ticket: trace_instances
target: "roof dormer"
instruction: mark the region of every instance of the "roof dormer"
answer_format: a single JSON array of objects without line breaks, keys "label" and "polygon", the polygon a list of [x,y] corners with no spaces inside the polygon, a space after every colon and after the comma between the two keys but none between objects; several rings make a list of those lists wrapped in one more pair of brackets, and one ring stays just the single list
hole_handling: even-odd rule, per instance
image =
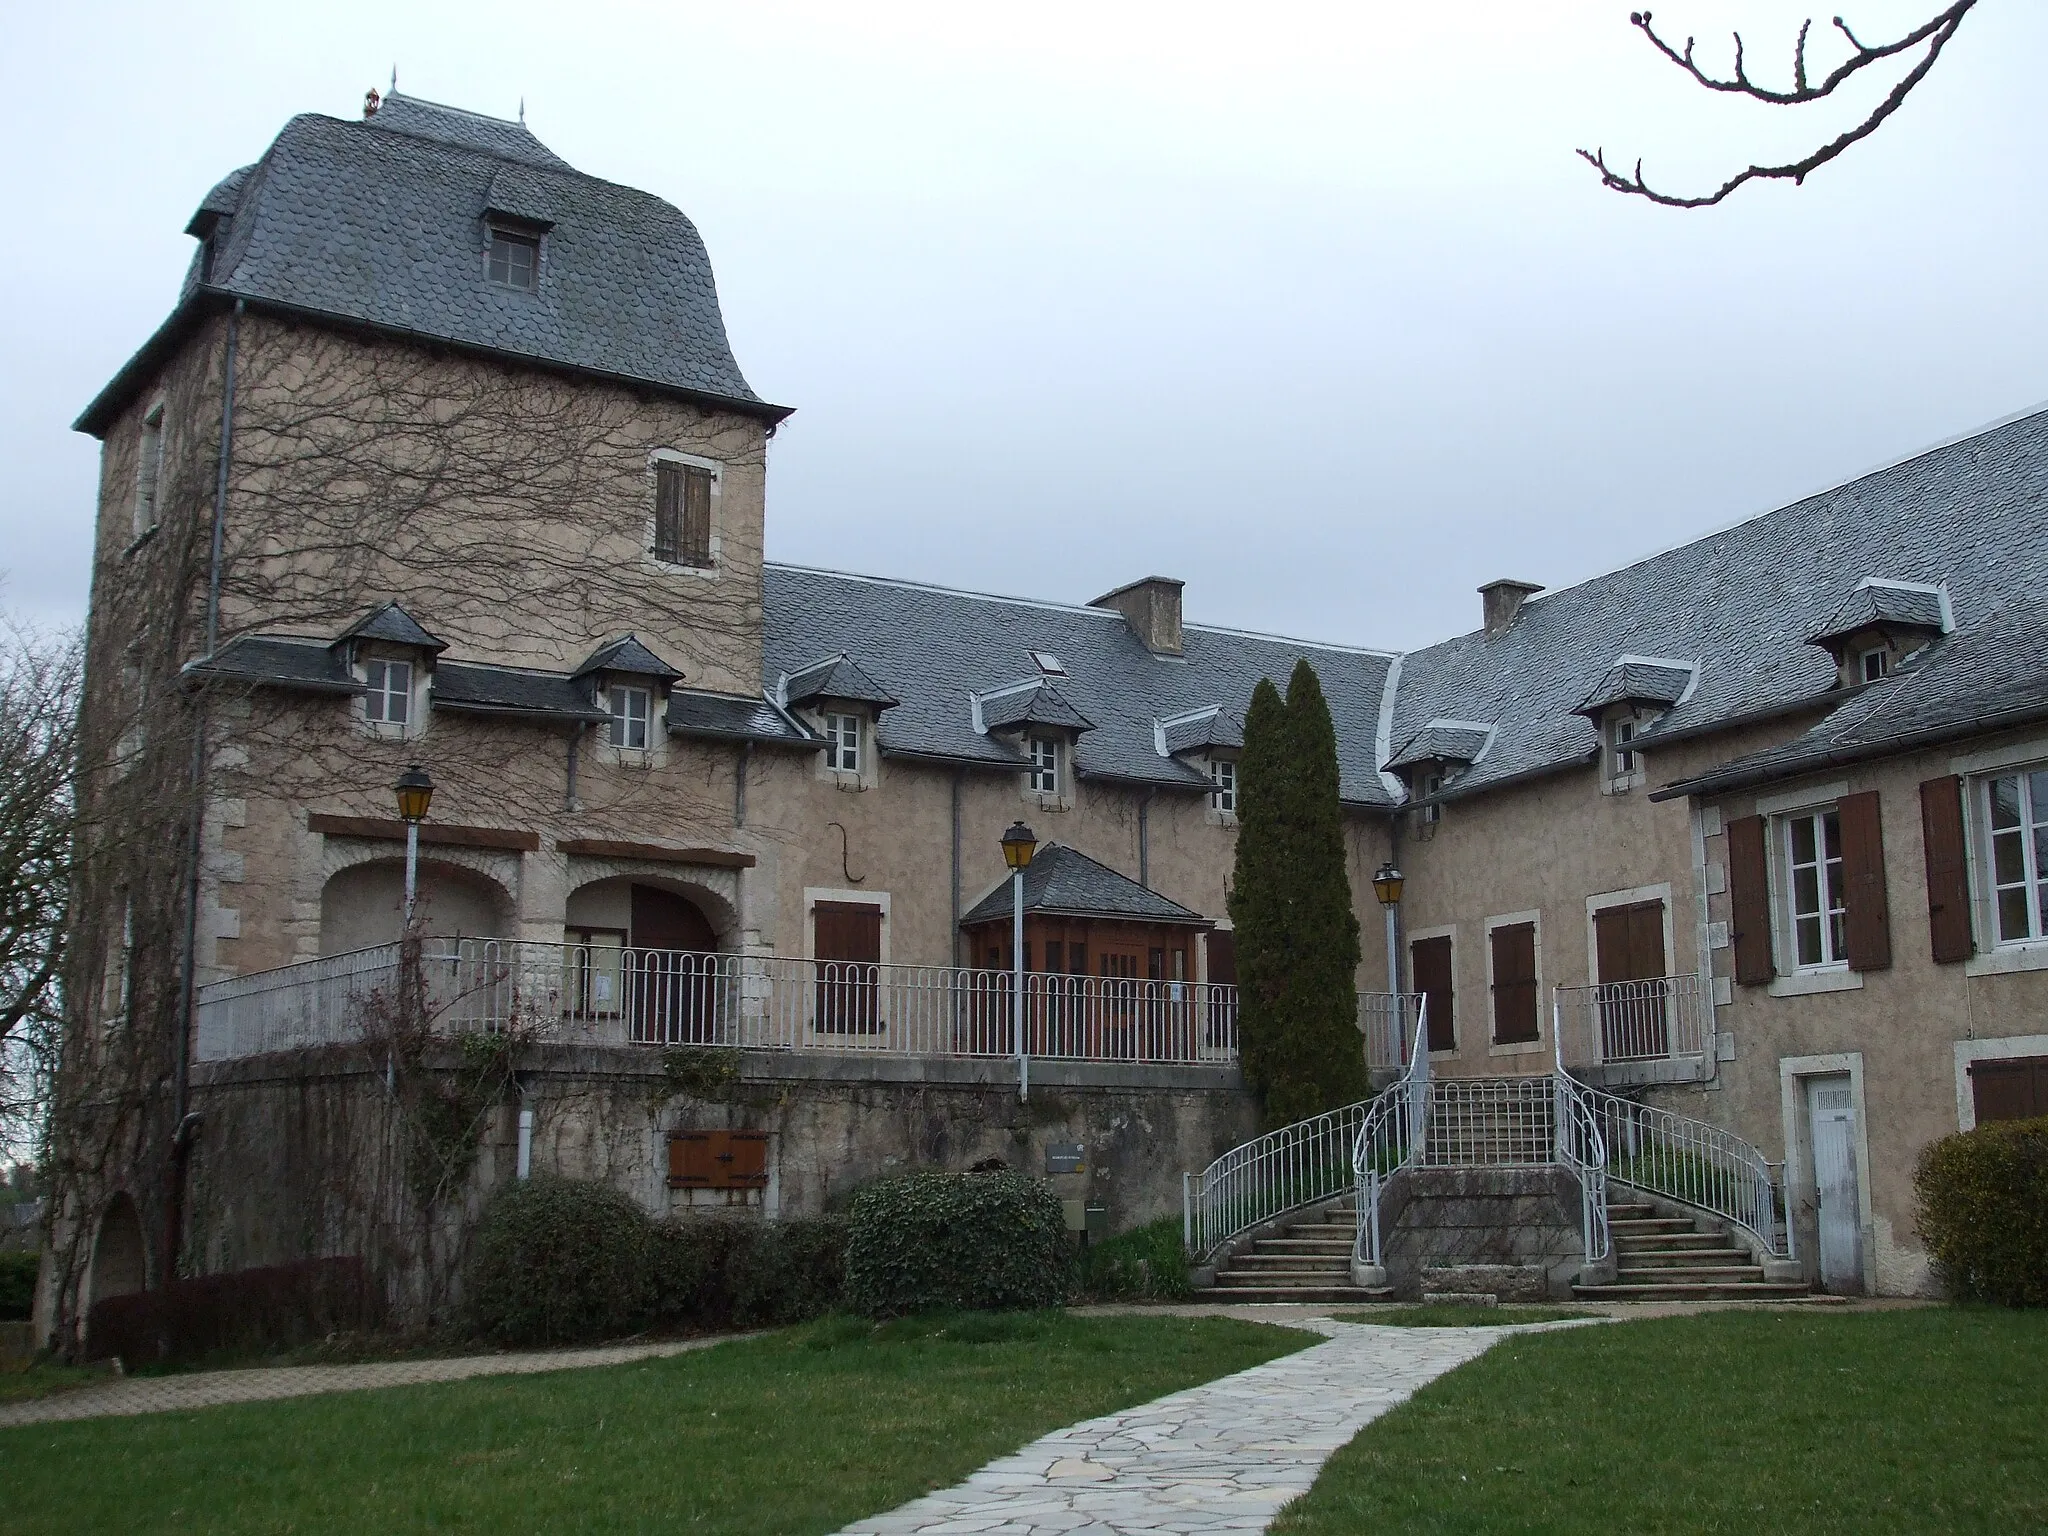
[{"label": "roof dormer", "polygon": [[864,705],[876,713],[896,706],[900,702],[856,662],[843,652],[823,659],[786,676],[780,688],[782,702],[789,707],[801,707],[820,702],[844,702]]},{"label": "roof dormer", "polygon": [[1383,767],[1400,779],[1412,800],[1434,795],[1473,764],[1483,759],[1495,739],[1496,727],[1484,723],[1441,718],[1432,721],[1409,737]]},{"label": "roof dormer", "polygon": [[1077,734],[1094,729],[1094,722],[1079,711],[1051,679],[1040,678],[969,697],[977,732],[992,735],[1014,732],[1027,735],[1035,730],[1059,730]]},{"label": "roof dormer", "polygon": [[1219,706],[1208,707],[1159,719],[1154,722],[1155,747],[1161,757],[1185,758],[1189,757],[1234,758],[1242,751],[1244,744],[1242,720]]},{"label": "roof dormer", "polygon": [[1840,601],[1809,641],[1828,650],[1836,661],[1839,687],[1856,686],[1881,680],[1900,662],[1954,627],[1952,607],[1944,586],[1867,576]]},{"label": "roof dormer", "polygon": [[602,645],[571,676],[577,679],[602,679],[608,675],[620,675],[656,681],[664,685],[681,681],[684,675],[658,657],[631,633]]}]

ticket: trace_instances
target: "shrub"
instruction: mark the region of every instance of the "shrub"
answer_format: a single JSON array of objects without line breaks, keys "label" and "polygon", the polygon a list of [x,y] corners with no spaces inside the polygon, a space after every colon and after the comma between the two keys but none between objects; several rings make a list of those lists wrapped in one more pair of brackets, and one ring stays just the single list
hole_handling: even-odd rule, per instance
[{"label": "shrub", "polygon": [[1193,1294],[1180,1217],[1166,1217],[1085,1248],[1079,1260],[1079,1290],[1096,1300],[1182,1300]]},{"label": "shrub", "polygon": [[492,1198],[474,1238],[466,1290],[467,1304],[477,1331],[500,1342],[541,1345],[585,1341],[639,1332],[654,1320],[657,1308],[654,1223],[628,1196],[602,1183],[538,1177],[512,1184]]},{"label": "shrub", "polygon": [[1072,1251],[1061,1204],[1046,1184],[1014,1172],[959,1174],[927,1172],[879,1181],[862,1190],[853,1203],[845,1253],[845,1300],[852,1310],[877,1318],[941,1309],[1043,1308],[1063,1301],[1073,1273]]},{"label": "shrub", "polygon": [[92,1306],[86,1321],[85,1355],[89,1360],[118,1357],[131,1364],[190,1361],[221,1352],[250,1352],[279,1349],[376,1326],[382,1309],[360,1258],[336,1257],[180,1279],[161,1289],[101,1299]]},{"label": "shrub", "polygon": [[31,1316],[35,1286],[39,1270],[40,1256],[39,1252],[0,1251],[0,1321],[23,1321]]},{"label": "shrub", "polygon": [[2014,1307],[2048,1305],[2048,1119],[1999,1122],[1942,1138],[1923,1149],[1915,1174],[1919,1231],[1926,1242],[1937,1274],[1953,1299],[1986,1301]]},{"label": "shrub", "polygon": [[654,1242],[658,1318],[664,1325],[701,1328],[779,1326],[822,1315],[837,1306],[841,1295],[847,1224],[845,1217],[828,1216],[775,1222],[747,1218],[687,1217],[659,1225]]}]

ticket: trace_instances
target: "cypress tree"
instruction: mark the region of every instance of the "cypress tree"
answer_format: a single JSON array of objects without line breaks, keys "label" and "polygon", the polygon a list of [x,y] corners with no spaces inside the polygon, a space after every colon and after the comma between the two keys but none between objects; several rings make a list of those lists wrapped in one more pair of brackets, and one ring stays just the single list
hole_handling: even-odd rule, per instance
[{"label": "cypress tree", "polygon": [[1355,973],[1359,960],[1359,931],[1345,867],[1334,730],[1316,673],[1304,659],[1296,664],[1284,704],[1268,679],[1255,690],[1245,723],[1245,748],[1239,772],[1240,829],[1229,907],[1235,928],[1240,986],[1240,1053],[1247,1083],[1261,1099],[1267,1123],[1277,1127],[1364,1098],[1368,1084],[1356,1023]]}]

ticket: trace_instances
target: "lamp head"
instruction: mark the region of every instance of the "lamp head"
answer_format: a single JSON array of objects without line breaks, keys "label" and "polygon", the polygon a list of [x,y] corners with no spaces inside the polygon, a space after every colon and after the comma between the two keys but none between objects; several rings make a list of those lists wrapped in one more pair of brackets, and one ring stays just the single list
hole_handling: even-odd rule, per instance
[{"label": "lamp head", "polygon": [[1372,882],[1377,898],[1383,906],[1390,908],[1397,906],[1401,900],[1405,879],[1404,874],[1389,860],[1381,865],[1375,874]]},{"label": "lamp head", "polygon": [[393,786],[401,819],[407,822],[420,822],[427,818],[434,790],[432,780],[421,766],[415,764],[408,767]]},{"label": "lamp head", "polygon": [[1034,855],[1037,841],[1035,833],[1020,820],[1016,822],[1002,835],[1001,844],[1006,863],[1012,871],[1021,871],[1028,866]]}]

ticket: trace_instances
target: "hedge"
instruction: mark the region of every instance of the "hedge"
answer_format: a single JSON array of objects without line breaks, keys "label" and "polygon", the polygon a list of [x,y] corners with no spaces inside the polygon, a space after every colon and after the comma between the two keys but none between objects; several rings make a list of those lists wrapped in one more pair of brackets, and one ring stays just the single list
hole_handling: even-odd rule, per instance
[{"label": "hedge", "polygon": [[1065,1300],[1073,1278],[1073,1253],[1061,1203],[1046,1184],[1014,1171],[963,1173],[924,1172],[881,1180],[864,1188],[853,1201],[845,1258],[845,1302],[851,1311],[878,1318],[942,1309],[981,1310],[1047,1307]]},{"label": "hedge", "polygon": [[1938,1278],[1953,1299],[1985,1301],[2013,1307],[2048,1306],[2048,1119],[1998,1122],[1940,1139],[1923,1149],[1915,1174],[1919,1232],[1926,1242]]},{"label": "hedge", "polygon": [[30,1318],[41,1256],[39,1252],[0,1251],[0,1321],[23,1321]]},{"label": "hedge", "polygon": [[1187,1299],[1193,1291],[1184,1243],[1182,1218],[1175,1216],[1161,1219],[1084,1248],[1080,1254],[1078,1289],[1088,1298],[1102,1301]]},{"label": "hedge", "polygon": [[359,1257],[334,1257],[179,1279],[160,1289],[106,1298],[93,1304],[86,1319],[84,1355],[88,1359],[119,1358],[130,1365],[195,1360],[220,1352],[244,1352],[283,1348],[377,1326],[380,1316],[379,1298]]},{"label": "hedge", "polygon": [[737,1217],[689,1217],[659,1223],[608,1184],[538,1178],[511,1186],[491,1201],[471,1250],[466,1301],[470,1319],[479,1334],[505,1343],[550,1344],[618,1337],[648,1330],[770,1326],[800,1321],[830,1311],[839,1301],[847,1223],[839,1216],[777,1222]]}]

